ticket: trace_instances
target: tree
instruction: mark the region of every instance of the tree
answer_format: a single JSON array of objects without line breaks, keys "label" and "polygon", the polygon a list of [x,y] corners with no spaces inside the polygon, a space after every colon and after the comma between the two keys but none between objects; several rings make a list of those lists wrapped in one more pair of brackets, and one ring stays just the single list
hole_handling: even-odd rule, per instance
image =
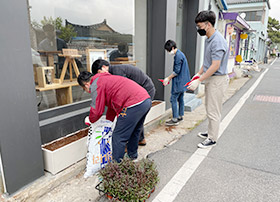
[{"label": "tree", "polygon": [[71,37],[76,37],[77,35],[77,34],[74,29],[73,26],[69,25],[63,26],[62,22],[62,18],[61,17],[57,17],[54,22],[54,25],[56,29],[60,31],[59,35],[59,39],[60,38],[66,41],[67,42],[68,42],[73,38]]},{"label": "tree", "polygon": [[61,17],[58,17],[54,19],[52,17],[46,18],[48,17],[44,16],[40,23],[39,23],[35,21],[32,22],[33,27],[38,28],[42,28],[44,25],[49,24],[53,25],[58,33],[58,37],[62,39],[66,42],[69,42],[72,38],[77,36],[77,34],[74,29],[71,25],[64,26],[63,23],[63,21]]},{"label": "tree", "polygon": [[77,35],[77,34],[74,29],[71,25],[66,25],[68,26],[63,26],[60,28],[61,34],[60,32],[59,37],[66,41],[67,42],[68,42],[73,38],[71,37],[76,37]]},{"label": "tree", "polygon": [[57,18],[55,20],[51,17],[47,18],[45,15],[43,18],[43,20],[41,20],[42,27],[43,26],[49,24],[50,24],[54,26],[55,26],[56,23],[55,22]]},{"label": "tree", "polygon": [[274,44],[275,45],[279,43],[280,43],[280,26],[279,21],[274,18],[269,17],[268,24],[268,37],[270,40],[269,44],[268,44],[269,46]]}]

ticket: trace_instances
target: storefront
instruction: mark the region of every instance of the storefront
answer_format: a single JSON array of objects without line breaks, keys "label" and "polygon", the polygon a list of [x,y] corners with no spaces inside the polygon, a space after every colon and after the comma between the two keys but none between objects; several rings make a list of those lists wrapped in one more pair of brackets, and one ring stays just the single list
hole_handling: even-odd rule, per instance
[{"label": "storefront", "polygon": [[[135,65],[148,74],[154,82],[157,90],[156,99],[169,100],[170,96],[170,85],[164,88],[158,79],[170,74],[172,70],[173,58],[167,54],[164,48],[164,43],[169,39],[176,40],[177,7],[182,8],[181,19],[181,32],[178,36],[184,36],[180,43],[183,50],[188,56],[191,72],[194,72],[196,57],[196,33],[194,18],[198,11],[199,1],[147,0],[140,1],[136,0],[102,1],[94,0],[85,2],[80,0],[74,1],[37,1],[33,0],[21,1],[12,0],[2,2],[0,15],[1,23],[0,37],[1,85],[1,112],[0,119],[1,139],[0,143],[1,153],[1,171],[5,194],[11,194],[44,175],[44,168],[41,145],[79,130],[85,127],[83,121],[89,112],[90,101],[89,96],[77,85],[76,78],[80,71],[90,70],[91,63],[97,58],[103,58],[113,63],[122,63]],[[168,101],[167,108],[171,107]]]},{"label": "storefront", "polygon": [[243,62],[245,58],[247,58],[249,47],[249,41],[247,32],[249,31],[250,27],[248,23],[237,13],[227,12],[229,13],[222,13],[219,17],[219,19],[224,21],[225,32],[224,35],[227,41],[228,41],[230,54],[229,57],[228,66],[228,70],[229,74],[232,73],[234,65],[241,62],[242,60]]},{"label": "storefront", "polygon": [[5,192],[11,194],[27,184],[44,175],[44,168],[41,145],[79,130],[86,127],[83,122],[84,117],[88,115],[90,103],[89,95],[80,88],[76,80],[79,73],[86,70],[90,71],[90,67],[93,61],[98,58],[103,58],[115,64],[123,63],[136,65],[146,73],[147,68],[146,61],[147,21],[143,20],[143,15],[147,20],[147,2],[130,0],[110,1],[99,1],[95,0],[86,2],[82,1],[41,1],[29,0],[20,2],[12,0],[1,3],[1,32],[0,36],[1,46],[1,128],[1,174]]}]

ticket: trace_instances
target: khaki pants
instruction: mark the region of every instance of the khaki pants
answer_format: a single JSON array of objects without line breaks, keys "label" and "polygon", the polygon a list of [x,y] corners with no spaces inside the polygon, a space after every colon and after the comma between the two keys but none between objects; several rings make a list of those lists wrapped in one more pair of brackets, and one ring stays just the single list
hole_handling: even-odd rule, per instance
[{"label": "khaki pants", "polygon": [[221,116],[221,112],[223,101],[223,97],[226,90],[227,89],[229,80],[227,75],[222,75],[224,76],[212,76],[206,79],[205,82],[205,104],[207,116],[209,122],[208,127],[208,137],[212,140],[216,142],[219,134],[219,129]]}]

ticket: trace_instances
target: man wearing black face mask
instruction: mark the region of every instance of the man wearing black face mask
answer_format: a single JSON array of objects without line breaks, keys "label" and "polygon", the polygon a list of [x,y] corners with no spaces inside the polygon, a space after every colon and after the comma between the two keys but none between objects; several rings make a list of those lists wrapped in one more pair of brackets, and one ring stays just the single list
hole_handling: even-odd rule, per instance
[{"label": "man wearing black face mask", "polygon": [[194,77],[198,75],[199,79],[194,80],[189,84],[188,89],[195,90],[202,81],[205,81],[205,103],[206,111],[209,123],[208,126],[208,132],[203,133],[199,133],[198,136],[205,139],[204,141],[198,144],[198,148],[208,148],[216,145],[216,142],[218,138],[221,115],[222,103],[223,97],[228,84],[227,66],[229,53],[229,49],[226,41],[220,32],[216,31],[214,27],[216,18],[215,12],[211,11],[202,11],[196,16],[195,21],[197,28],[197,32],[202,36],[207,36],[205,42],[204,55],[204,59],[203,64],[198,73]]}]

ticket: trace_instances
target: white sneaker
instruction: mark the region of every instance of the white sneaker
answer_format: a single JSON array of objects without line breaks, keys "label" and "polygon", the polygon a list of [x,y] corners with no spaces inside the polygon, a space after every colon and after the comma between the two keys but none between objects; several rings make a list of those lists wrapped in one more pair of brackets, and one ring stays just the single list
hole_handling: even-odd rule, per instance
[{"label": "white sneaker", "polygon": [[206,148],[210,148],[216,145],[216,142],[211,140],[212,139],[208,138],[206,139],[202,142],[198,144],[198,147],[201,148],[205,149]]}]

